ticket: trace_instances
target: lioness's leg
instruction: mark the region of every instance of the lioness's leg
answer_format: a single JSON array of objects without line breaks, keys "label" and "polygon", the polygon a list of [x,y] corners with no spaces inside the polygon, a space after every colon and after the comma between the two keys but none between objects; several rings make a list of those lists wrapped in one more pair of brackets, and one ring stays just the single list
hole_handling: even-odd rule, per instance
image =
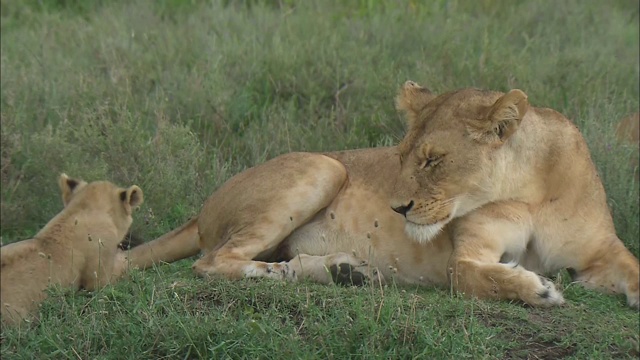
[{"label": "lioness's leg", "polygon": [[520,300],[532,306],[549,306],[561,304],[565,301],[550,281],[515,263],[498,263],[505,254],[517,259],[526,251],[527,244],[532,231],[532,218],[525,204],[515,203],[497,203],[488,205],[457,221],[454,225],[454,252],[450,262],[451,280],[454,289],[467,295],[485,298]]},{"label": "lioness's leg", "polygon": [[604,193],[600,192],[593,195],[580,198],[584,202],[571,213],[567,213],[566,206],[561,199],[553,204],[559,204],[539,212],[536,217],[536,237],[543,241],[548,254],[546,263],[553,266],[557,269],[568,268],[574,279],[586,287],[603,291],[625,294],[629,305],[633,307],[639,307],[640,266],[637,258],[626,248],[621,240],[616,236],[613,222],[606,205]]},{"label": "lioness's leg", "polygon": [[573,279],[588,288],[610,293],[626,294],[629,307],[639,307],[640,267],[637,259],[624,245],[620,239],[611,231],[606,234],[595,230],[584,233],[577,231],[570,232],[565,231],[565,235],[572,240],[566,242],[563,248],[564,251],[554,254],[551,260],[561,268],[568,268]]},{"label": "lioness's leg", "polygon": [[304,278],[324,284],[336,283],[343,285],[363,285],[370,279],[377,282],[383,282],[382,275],[375,269],[370,268],[367,262],[352,255],[340,252],[324,256],[314,256],[302,254],[298,255],[288,262],[289,266],[295,271],[298,279]]},{"label": "lioness's leg", "polygon": [[626,294],[628,305],[637,308],[640,303],[640,293],[639,289],[640,275],[640,266],[638,260],[614,234],[600,243],[598,247],[591,248],[584,246],[590,251],[582,252],[578,248],[572,257],[569,271],[573,279],[581,283],[586,287],[607,292]]},{"label": "lioness's leg", "polygon": [[[193,267],[198,275],[207,276],[217,274],[233,279],[255,277],[264,277],[278,280],[297,281],[303,279],[307,279],[324,284],[336,283],[343,285],[363,285],[369,280],[384,282],[382,275],[368,266],[367,262],[347,253],[337,253],[324,256],[314,256],[303,254],[298,255],[289,261],[274,263],[260,261],[242,260],[233,260],[217,258],[215,252],[210,252],[196,262]],[[217,268],[213,264],[217,262],[222,264],[227,268]]]},{"label": "lioness's leg", "polygon": [[[308,221],[317,213],[330,204],[345,184],[347,178],[346,170],[340,162],[322,155],[291,153],[271,160],[260,166],[249,170],[234,177],[216,192],[205,204],[199,217],[200,247],[207,254],[193,264],[194,271],[200,275],[220,275],[233,279],[245,277],[265,277],[283,279],[295,279],[300,270],[288,263],[269,263],[255,260],[268,258],[291,232]],[[352,259],[352,263],[359,262]]]}]

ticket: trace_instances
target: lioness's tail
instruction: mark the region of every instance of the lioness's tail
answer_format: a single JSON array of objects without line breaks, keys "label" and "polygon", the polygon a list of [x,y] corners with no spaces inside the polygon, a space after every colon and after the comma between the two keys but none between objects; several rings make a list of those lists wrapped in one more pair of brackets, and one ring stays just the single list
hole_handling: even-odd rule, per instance
[{"label": "lioness's tail", "polygon": [[161,262],[170,263],[176,261],[195,255],[200,251],[199,245],[198,224],[197,226],[198,217],[196,216],[178,228],[167,233],[151,241],[135,247],[129,251],[127,256],[130,267],[144,269],[152,266]]}]

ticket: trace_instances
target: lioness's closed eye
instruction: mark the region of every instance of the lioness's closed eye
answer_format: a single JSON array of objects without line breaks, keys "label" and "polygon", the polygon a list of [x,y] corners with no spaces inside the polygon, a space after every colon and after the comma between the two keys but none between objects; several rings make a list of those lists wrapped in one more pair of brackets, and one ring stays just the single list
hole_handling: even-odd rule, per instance
[{"label": "lioness's closed eye", "polygon": [[576,279],[586,285],[624,293],[630,306],[638,306],[638,262],[616,236],[602,187],[581,134],[563,115],[549,109],[531,107],[524,91],[514,90],[504,93],[474,89],[465,89],[438,95],[410,80],[402,87],[395,103],[406,115],[409,131],[398,146],[320,153],[287,153],[233,176],[208,198],[197,217],[155,240],[133,249],[128,258],[135,266],[146,267],[156,262],[170,262],[203,252],[192,268],[199,277],[220,276],[230,279],[257,277],[291,281],[309,279],[321,283],[359,284],[384,282],[390,279],[398,283],[445,287],[450,286],[469,296],[492,299],[515,299],[537,307],[563,304],[563,295],[544,277],[564,268],[573,268]]},{"label": "lioness's closed eye", "polygon": [[[445,227],[449,227],[453,237],[454,249],[449,265],[453,287],[464,293],[480,297],[518,299],[533,305],[546,306],[560,304],[565,300],[551,283],[537,274],[553,274],[562,268],[570,268],[576,279],[587,286],[626,294],[629,305],[637,307],[639,303],[639,262],[617,237],[607,204],[604,189],[590,156],[588,148],[577,127],[559,113],[549,109],[530,107],[527,94],[517,89],[504,93],[472,89],[465,89],[438,96],[426,91],[417,91],[417,83],[406,83],[397,101],[398,107],[407,113],[409,131],[399,146],[400,156],[404,159],[395,188],[394,208],[406,218],[406,231],[420,241],[432,241]],[[512,261],[516,266],[499,263]]]}]

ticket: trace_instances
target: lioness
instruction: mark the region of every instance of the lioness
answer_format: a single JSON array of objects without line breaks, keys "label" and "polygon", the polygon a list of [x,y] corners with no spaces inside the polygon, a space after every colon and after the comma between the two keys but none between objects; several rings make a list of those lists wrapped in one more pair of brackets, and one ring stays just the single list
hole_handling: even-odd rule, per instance
[{"label": "lioness", "polygon": [[419,241],[431,241],[447,224],[454,241],[454,251],[449,262],[453,286],[456,290],[482,298],[518,299],[533,305],[551,305],[563,303],[563,298],[553,285],[537,274],[551,274],[563,268],[568,268],[574,279],[589,287],[626,294],[629,306],[639,307],[640,264],[617,236],[607,204],[605,191],[592,161],[586,144],[578,129],[562,115],[550,109],[530,107],[525,93],[519,90],[502,93],[469,89],[436,96],[411,82],[404,91],[417,94],[424,106],[408,107],[409,131],[398,147],[402,166],[396,189],[394,208],[406,217],[406,229]]},{"label": "lioness", "polygon": [[549,109],[529,109],[525,94],[518,90],[505,94],[468,89],[438,96],[413,82],[406,82],[397,98],[397,107],[408,115],[409,132],[399,146],[319,154],[305,153],[286,154],[238,174],[221,186],[205,203],[198,217],[162,237],[133,249],[128,256],[134,266],[147,267],[155,261],[172,261],[201,252],[205,254],[192,265],[195,272],[202,276],[220,275],[228,278],[263,277],[293,281],[305,277],[323,283],[360,283],[368,279],[382,282],[391,278],[400,283],[454,287],[464,293],[482,298],[517,299],[538,307],[561,304],[564,300],[553,284],[530,270],[545,274],[570,267],[578,280],[627,294],[630,306],[638,306],[638,262],[615,235],[602,188],[581,135],[569,121]]},{"label": "lioness", "polygon": [[46,297],[45,289],[52,284],[76,289],[83,288],[89,290],[98,288],[115,280],[122,275],[126,267],[124,252],[118,248],[118,244],[123,240],[132,222],[131,211],[143,202],[143,191],[135,184],[127,189],[120,188],[107,181],[99,181],[88,183],[62,174],[59,179],[64,209],[59,213],[38,232],[34,238],[6,245],[0,248],[1,262],[0,300],[2,320],[2,324],[17,324],[34,313],[38,306]]}]

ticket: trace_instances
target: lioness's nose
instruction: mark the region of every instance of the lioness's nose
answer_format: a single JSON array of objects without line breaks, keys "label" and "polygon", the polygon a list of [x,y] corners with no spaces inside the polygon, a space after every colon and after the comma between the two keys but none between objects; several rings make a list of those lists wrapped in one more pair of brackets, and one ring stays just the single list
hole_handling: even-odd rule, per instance
[{"label": "lioness's nose", "polygon": [[393,208],[392,206],[392,208],[394,211],[406,217],[406,213],[414,206],[414,202],[412,199],[407,206],[404,205]]}]

